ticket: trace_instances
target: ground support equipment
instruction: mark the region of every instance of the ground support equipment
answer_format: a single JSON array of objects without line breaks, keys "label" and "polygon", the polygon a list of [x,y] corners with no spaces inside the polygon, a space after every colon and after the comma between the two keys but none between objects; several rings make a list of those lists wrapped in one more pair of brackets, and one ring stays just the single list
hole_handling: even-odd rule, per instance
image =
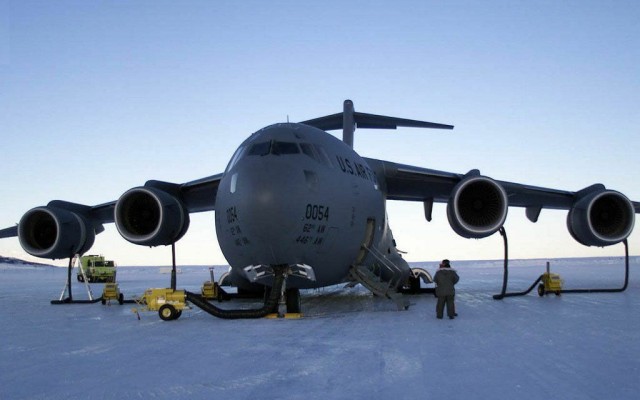
[{"label": "ground support equipment", "polygon": [[185,291],[185,297],[191,304],[216,317],[226,319],[262,318],[275,312],[278,306],[280,298],[284,295],[285,284],[287,266],[274,266],[274,282],[270,294],[263,307],[256,309],[240,309],[242,310],[223,309],[216,306],[207,301],[202,295]]},{"label": "ground support equipment", "polygon": [[117,301],[120,305],[124,304],[124,295],[120,291],[117,283],[105,283],[101,299],[101,303],[104,305],[113,300]]},{"label": "ground support equipment", "polygon": [[175,290],[171,288],[153,288],[145,291],[145,292],[141,298],[137,299],[137,303],[145,308],[149,311],[158,311],[159,316],[162,320],[167,321],[177,319],[181,316],[184,309],[189,309],[186,299],[186,295],[184,290]]},{"label": "ground support equipment", "polygon": [[556,295],[560,295],[562,291],[562,286],[563,282],[559,274],[551,273],[550,270],[550,264],[548,261],[546,264],[546,272],[542,274],[540,278],[541,282],[538,286],[538,295],[542,297],[543,296],[548,293],[555,293]]},{"label": "ground support equipment", "polygon": [[[69,258],[67,278],[67,281],[62,291],[58,300],[51,300],[51,304],[90,304],[95,303],[101,301],[101,298],[94,299],[90,288],[87,282],[85,281],[86,286],[89,299],[87,300],[74,300],[72,293],[72,279],[71,279],[74,260],[76,260],[79,256],[78,255]],[[67,297],[64,295],[67,294]]]},{"label": "ground support equipment", "polygon": [[[558,295],[564,293],[615,293],[625,291],[628,286],[629,274],[629,257],[628,242],[626,238],[622,241],[625,251],[625,266],[624,281],[622,287],[618,288],[604,288],[582,289],[558,289],[553,282],[542,283],[542,289],[538,285],[538,293],[542,297],[546,292],[548,287],[554,287],[556,290],[551,291]],[[548,272],[539,276],[536,280],[527,290],[520,292],[515,292],[507,293],[508,267],[508,249],[506,233],[503,228],[500,228],[500,232],[503,237],[504,241],[505,252],[504,265],[503,284],[501,293],[493,296],[493,298],[499,300],[506,297],[521,296],[526,295],[532,291],[538,284],[545,279],[551,280],[555,274]],[[541,289],[544,293],[540,294]]]}]

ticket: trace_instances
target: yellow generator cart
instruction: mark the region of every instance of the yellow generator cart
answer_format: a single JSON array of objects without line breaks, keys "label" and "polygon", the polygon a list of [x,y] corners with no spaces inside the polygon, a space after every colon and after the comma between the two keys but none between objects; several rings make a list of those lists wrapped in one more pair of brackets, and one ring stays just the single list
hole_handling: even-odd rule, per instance
[{"label": "yellow generator cart", "polygon": [[542,275],[542,283],[539,284],[538,288],[538,292],[539,296],[543,296],[547,293],[555,293],[556,295],[560,295],[562,290],[562,281],[559,274],[547,272]]},{"label": "yellow generator cart", "polygon": [[206,299],[216,299],[218,296],[217,283],[215,282],[208,281],[204,282],[201,288],[201,292],[202,296]]},{"label": "yellow generator cart", "polygon": [[220,287],[219,283],[215,282],[214,275],[214,268],[210,266],[209,270],[210,274],[210,280],[204,282],[201,288],[201,293],[202,297],[208,300],[217,299],[215,300],[221,301],[225,299],[226,292]]},{"label": "yellow generator cart", "polygon": [[121,306],[124,302],[124,295],[120,291],[117,283],[106,283],[103,290],[101,302],[104,306],[109,300],[117,300]]},{"label": "yellow generator cart", "polygon": [[154,288],[146,290],[143,296],[140,300],[146,307],[150,311],[158,311],[160,318],[165,321],[177,319],[181,316],[183,310],[190,308],[186,301],[185,290],[175,290],[168,288]]}]

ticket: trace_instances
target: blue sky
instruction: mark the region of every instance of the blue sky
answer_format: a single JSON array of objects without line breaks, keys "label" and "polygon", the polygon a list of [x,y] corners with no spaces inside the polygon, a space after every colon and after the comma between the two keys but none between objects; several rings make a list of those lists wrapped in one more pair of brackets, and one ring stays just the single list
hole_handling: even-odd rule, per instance
[{"label": "blue sky", "polygon": [[[133,1],[0,1],[0,128],[2,140],[0,227],[15,225],[25,211],[57,198],[92,205],[116,199],[128,189],[151,179],[183,182],[221,172],[237,146],[253,131],[275,122],[304,120],[340,111],[343,99],[351,98],[359,111],[455,124],[454,131],[356,131],[355,148],[361,155],[454,172],[476,169],[497,179],[575,191],[598,182],[640,201],[640,111],[640,3],[633,1],[441,1],[322,1],[215,1]],[[501,258],[502,241],[498,234],[480,241],[460,238],[449,228],[444,205],[436,205],[432,223],[424,221],[421,203],[389,203],[388,215],[399,246],[410,260]],[[622,255],[622,246],[588,248],[574,242],[565,228],[566,212],[544,211],[537,225],[529,222],[521,209],[513,208],[506,221],[512,258]],[[177,245],[178,261],[184,264],[226,264],[217,244],[212,213],[193,215],[191,229]],[[124,265],[170,264],[170,248],[144,249],[122,240],[112,224],[98,238],[92,251],[109,255]],[[1,255],[28,258],[14,238],[0,241]],[[640,255],[640,232],[630,236],[630,253]]]}]

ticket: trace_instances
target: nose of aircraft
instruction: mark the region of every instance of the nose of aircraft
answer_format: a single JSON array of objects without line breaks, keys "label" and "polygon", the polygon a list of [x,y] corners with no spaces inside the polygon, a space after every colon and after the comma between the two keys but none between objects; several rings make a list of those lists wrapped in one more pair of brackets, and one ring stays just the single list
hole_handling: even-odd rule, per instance
[{"label": "nose of aircraft", "polygon": [[294,260],[287,260],[287,249],[292,243],[291,237],[298,222],[297,211],[302,201],[300,194],[300,184],[303,178],[303,173],[297,169],[295,165],[288,162],[279,162],[258,157],[254,160],[248,160],[237,168],[231,176],[230,189],[230,204],[234,205],[239,226],[245,236],[251,240],[252,253],[265,255],[267,253],[274,258],[273,263],[290,263]]}]

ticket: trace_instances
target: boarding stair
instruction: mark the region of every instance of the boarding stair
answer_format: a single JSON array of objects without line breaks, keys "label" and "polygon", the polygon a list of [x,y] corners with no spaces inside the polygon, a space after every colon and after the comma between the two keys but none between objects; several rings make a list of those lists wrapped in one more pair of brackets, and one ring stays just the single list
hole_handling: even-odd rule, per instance
[{"label": "boarding stair", "polygon": [[351,269],[350,274],[354,281],[361,284],[375,295],[393,300],[396,304],[399,310],[406,310],[409,306],[409,301],[400,293],[396,289],[399,285],[399,280],[402,275],[400,269],[387,259],[378,251],[372,248],[363,246],[363,248],[376,258],[379,262],[379,266],[388,270],[392,273],[392,278],[388,281],[382,280],[381,275],[377,275],[370,267],[363,265],[353,265]]}]

